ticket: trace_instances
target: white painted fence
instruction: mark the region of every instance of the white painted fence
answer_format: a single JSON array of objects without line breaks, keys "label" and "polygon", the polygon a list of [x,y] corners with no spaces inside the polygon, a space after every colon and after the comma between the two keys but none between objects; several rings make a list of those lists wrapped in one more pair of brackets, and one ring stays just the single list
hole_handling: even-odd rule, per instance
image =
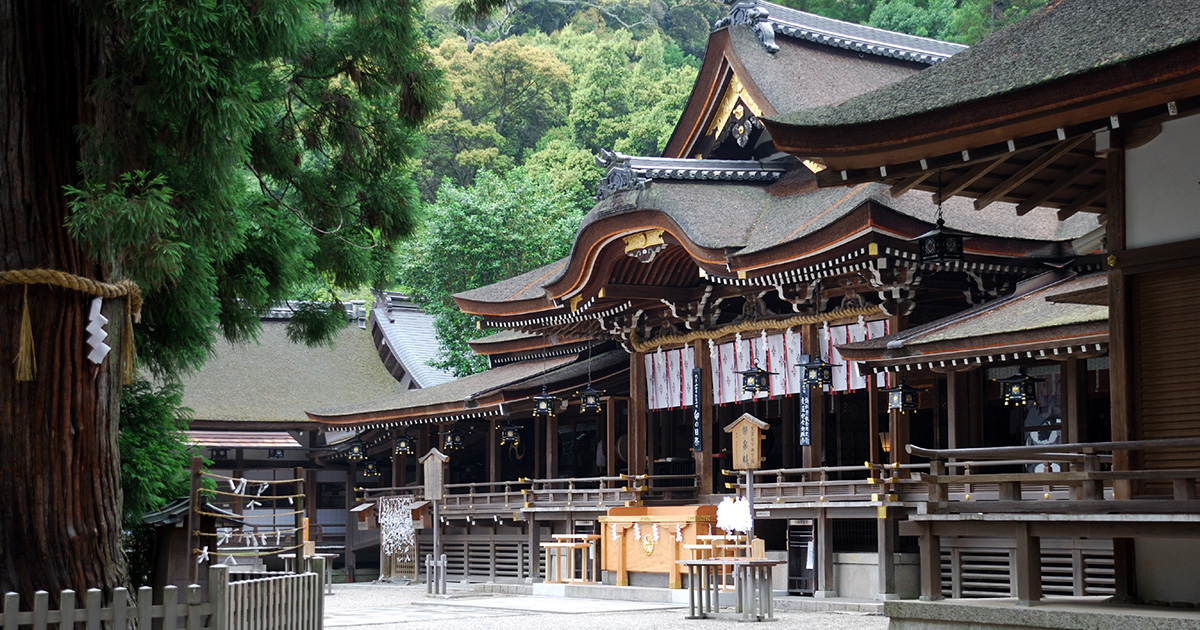
[{"label": "white painted fence", "polygon": [[99,630],[102,626],[113,630],[150,629],[154,620],[162,620],[162,630],[323,630],[323,594],[324,558],[312,558],[311,572],[231,582],[227,566],[216,565],[209,568],[209,601],[202,602],[201,586],[193,585],[186,588],[184,601],[180,601],[178,587],[169,586],[162,590],[162,605],[153,605],[153,590],[148,587],[139,588],[135,600],[125,588],[114,589],[111,604],[102,607],[103,593],[98,589],[90,589],[84,594],[82,608],[76,608],[77,594],[72,590],[61,591],[59,608],[49,610],[49,593],[42,591],[35,593],[32,610],[21,611],[18,593],[5,593],[0,618],[0,628],[7,630],[34,629],[74,630],[77,623],[85,624],[86,630]]}]

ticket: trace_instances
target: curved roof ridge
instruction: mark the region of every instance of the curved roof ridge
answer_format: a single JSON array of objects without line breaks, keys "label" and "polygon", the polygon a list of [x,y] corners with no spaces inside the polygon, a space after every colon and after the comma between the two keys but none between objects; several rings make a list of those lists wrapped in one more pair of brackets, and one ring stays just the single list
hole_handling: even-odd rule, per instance
[{"label": "curved roof ridge", "polygon": [[[768,10],[766,19],[778,26],[777,32],[797,38],[855,51],[929,64],[934,64],[968,48],[964,45],[862,25],[817,15],[761,0],[752,0],[748,3]],[[744,0],[735,4],[747,5]]]}]

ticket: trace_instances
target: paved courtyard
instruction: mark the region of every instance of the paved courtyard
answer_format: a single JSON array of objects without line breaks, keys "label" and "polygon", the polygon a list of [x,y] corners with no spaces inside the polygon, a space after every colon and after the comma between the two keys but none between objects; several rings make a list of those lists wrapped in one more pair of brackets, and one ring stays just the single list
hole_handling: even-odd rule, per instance
[{"label": "paved courtyard", "polygon": [[[457,596],[443,599],[426,597],[424,585],[402,586],[379,584],[336,584],[332,595],[326,597],[325,628],[361,630],[413,629],[460,629],[466,627],[503,630],[661,630],[669,628],[694,628],[702,630],[737,627],[744,630],[747,626],[734,620],[716,619],[686,620],[686,607],[673,604],[589,599],[499,595]],[[886,617],[859,613],[828,613],[779,611],[777,615],[778,621],[768,624],[768,629],[859,630],[883,630],[888,626]]]}]

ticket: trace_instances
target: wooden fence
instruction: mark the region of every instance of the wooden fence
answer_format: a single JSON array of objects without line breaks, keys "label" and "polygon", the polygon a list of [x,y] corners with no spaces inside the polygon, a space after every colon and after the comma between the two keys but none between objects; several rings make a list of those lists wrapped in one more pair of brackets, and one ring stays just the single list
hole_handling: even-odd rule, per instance
[{"label": "wooden fence", "polygon": [[170,585],[162,590],[162,604],[153,605],[153,590],[148,587],[139,588],[135,599],[125,588],[116,588],[108,605],[103,605],[103,592],[98,589],[89,589],[85,594],[82,608],[76,608],[76,592],[69,590],[61,591],[58,609],[49,610],[49,593],[45,591],[35,593],[32,609],[22,612],[18,593],[5,593],[0,620],[0,627],[4,630],[34,629],[74,630],[79,623],[88,630],[100,630],[101,626],[114,630],[151,629],[158,620],[163,630],[322,630],[324,609],[323,592],[324,558],[312,558],[312,572],[231,582],[228,567],[217,564],[209,568],[209,599],[202,603],[201,586],[193,585],[186,589],[184,601],[180,601],[178,588]]}]

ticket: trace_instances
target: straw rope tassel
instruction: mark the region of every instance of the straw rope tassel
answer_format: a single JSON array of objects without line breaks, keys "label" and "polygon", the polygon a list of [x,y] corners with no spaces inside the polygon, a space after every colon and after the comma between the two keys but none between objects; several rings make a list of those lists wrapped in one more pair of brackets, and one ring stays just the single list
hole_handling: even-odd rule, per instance
[{"label": "straw rope tassel", "polygon": [[36,362],[33,347],[33,337],[27,300],[28,286],[32,284],[43,284],[77,291],[89,295],[107,298],[125,297],[126,309],[121,354],[123,381],[126,385],[132,382],[135,351],[133,323],[141,321],[142,296],[137,283],[127,279],[112,283],[106,283],[56,270],[42,269],[0,271],[0,286],[11,284],[24,285],[25,292],[18,350],[16,358],[16,381],[33,381],[36,371]]},{"label": "straw rope tassel", "polygon": [[34,352],[34,342],[28,303],[28,285],[25,285],[24,292],[21,321],[19,335],[18,351],[15,359],[16,369],[16,381],[21,382],[32,382],[36,373],[36,358]]}]

